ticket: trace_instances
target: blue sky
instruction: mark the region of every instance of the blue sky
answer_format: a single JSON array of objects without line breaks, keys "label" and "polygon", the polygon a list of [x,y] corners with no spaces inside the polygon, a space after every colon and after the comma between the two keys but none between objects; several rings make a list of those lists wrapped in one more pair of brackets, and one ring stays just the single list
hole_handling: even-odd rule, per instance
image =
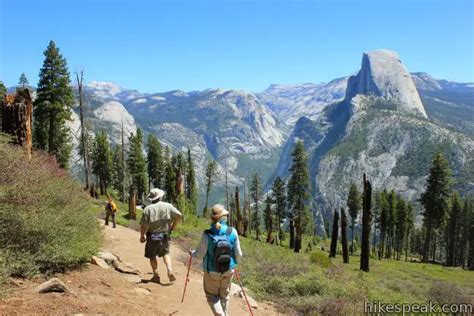
[{"label": "blue sky", "polygon": [[0,0],[0,79],[8,85],[16,84],[21,73],[25,72],[31,84],[36,85],[44,51],[50,39],[54,40],[67,60],[71,74],[83,68],[87,80],[111,81],[125,87],[147,92],[158,92],[176,89],[189,90],[200,90],[212,87],[245,89],[253,91],[263,90],[272,83],[324,82],[358,71],[362,52],[380,48],[396,50],[410,71],[425,71],[438,78],[464,82],[474,82],[473,42],[474,28],[473,0],[450,0],[308,1],[233,1],[229,0],[209,1],[190,1],[170,0],[166,1],[58,0],[29,1],[15,0]]}]

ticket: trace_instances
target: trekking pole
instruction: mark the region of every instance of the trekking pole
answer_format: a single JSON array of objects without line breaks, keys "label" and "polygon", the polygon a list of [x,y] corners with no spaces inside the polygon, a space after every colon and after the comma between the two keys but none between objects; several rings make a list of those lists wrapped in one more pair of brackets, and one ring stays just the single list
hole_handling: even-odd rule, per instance
[{"label": "trekking pole", "polygon": [[241,282],[239,273],[238,272],[236,268],[235,271],[236,277],[238,281],[242,291],[244,295],[245,300],[251,316],[253,316],[253,312],[248,300],[247,296]]},{"label": "trekking pole", "polygon": [[190,250],[189,254],[190,254],[188,265],[188,268],[186,277],[185,284],[182,297],[182,301],[181,303],[185,302],[184,301],[184,300],[186,289],[189,279],[188,280],[191,265],[192,261],[192,253]]}]

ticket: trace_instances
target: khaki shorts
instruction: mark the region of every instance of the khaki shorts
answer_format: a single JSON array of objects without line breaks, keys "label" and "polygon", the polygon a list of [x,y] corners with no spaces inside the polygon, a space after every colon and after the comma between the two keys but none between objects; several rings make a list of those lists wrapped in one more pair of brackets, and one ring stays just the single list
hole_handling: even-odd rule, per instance
[{"label": "khaki shorts", "polygon": [[151,259],[157,257],[162,257],[165,255],[169,254],[169,247],[168,236],[167,234],[163,234],[163,236],[161,240],[153,240],[150,232],[147,232],[146,236],[147,236],[145,247],[145,257]]}]

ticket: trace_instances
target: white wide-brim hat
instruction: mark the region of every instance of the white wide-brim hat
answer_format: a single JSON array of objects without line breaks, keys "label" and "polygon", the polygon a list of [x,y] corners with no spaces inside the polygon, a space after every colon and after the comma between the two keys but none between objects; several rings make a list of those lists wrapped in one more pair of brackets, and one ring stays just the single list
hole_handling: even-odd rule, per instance
[{"label": "white wide-brim hat", "polygon": [[151,190],[147,197],[149,201],[153,201],[157,199],[161,198],[165,195],[165,191],[162,190],[157,188],[155,188]]}]

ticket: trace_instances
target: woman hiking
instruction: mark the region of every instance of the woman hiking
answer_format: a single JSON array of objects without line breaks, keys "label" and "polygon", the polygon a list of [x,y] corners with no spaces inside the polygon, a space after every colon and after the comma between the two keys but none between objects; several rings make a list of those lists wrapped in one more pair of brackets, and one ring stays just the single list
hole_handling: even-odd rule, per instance
[{"label": "woman hiking", "polygon": [[215,315],[229,316],[229,304],[231,283],[237,263],[242,255],[239,239],[236,229],[227,225],[227,216],[229,213],[222,205],[217,204],[212,207],[210,229],[203,232],[200,243],[197,250],[189,250],[193,257],[203,258],[203,265],[204,275],[203,279],[204,291],[209,305]]}]

